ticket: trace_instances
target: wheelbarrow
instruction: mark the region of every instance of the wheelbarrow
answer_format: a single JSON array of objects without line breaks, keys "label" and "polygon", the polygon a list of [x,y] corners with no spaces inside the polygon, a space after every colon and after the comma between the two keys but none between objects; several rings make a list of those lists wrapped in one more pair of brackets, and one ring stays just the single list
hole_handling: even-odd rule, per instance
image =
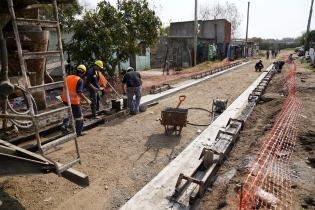
[{"label": "wheelbarrow", "polygon": [[171,135],[169,134],[175,133],[175,135],[180,135],[183,127],[186,127],[187,123],[187,119],[188,109],[180,108],[179,108],[183,101],[185,101],[186,97],[187,96],[183,95],[179,97],[179,102],[176,108],[166,107],[161,113],[161,117],[160,121],[163,126],[164,126],[166,135]]}]

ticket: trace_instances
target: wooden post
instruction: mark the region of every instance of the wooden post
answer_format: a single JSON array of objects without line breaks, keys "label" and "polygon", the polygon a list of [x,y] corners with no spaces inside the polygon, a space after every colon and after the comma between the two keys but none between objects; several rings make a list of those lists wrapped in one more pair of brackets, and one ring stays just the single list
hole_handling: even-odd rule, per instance
[{"label": "wooden post", "polygon": [[163,77],[164,76],[166,67],[166,63],[168,55],[169,50],[169,46],[167,44],[166,48],[167,47],[164,59],[163,73]]}]

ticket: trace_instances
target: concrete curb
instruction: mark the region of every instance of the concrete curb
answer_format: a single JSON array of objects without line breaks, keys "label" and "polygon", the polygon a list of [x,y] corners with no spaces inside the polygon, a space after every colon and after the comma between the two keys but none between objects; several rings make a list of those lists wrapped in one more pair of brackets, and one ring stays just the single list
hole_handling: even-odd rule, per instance
[{"label": "concrete curb", "polygon": [[[214,142],[218,132],[223,128],[225,128],[230,118],[236,119],[241,116],[242,112],[248,104],[248,97],[268,72],[264,72],[229,106],[223,114],[222,114],[207,128],[194,140],[171,162],[156,176],[127,202],[120,210],[132,210],[149,209],[154,210],[179,209],[176,205],[168,200],[174,191],[176,182],[180,173],[187,174],[191,174],[199,162],[199,157],[200,153],[204,147],[212,145]],[[267,71],[271,70],[273,65],[268,67]]]},{"label": "concrete curb", "polygon": [[230,71],[238,68],[251,63],[251,61],[249,61],[244,63],[225,70],[199,79],[191,79],[181,83],[174,85],[174,88],[170,89],[160,93],[143,96],[141,99],[141,105],[146,105],[155,102],[171,95],[175,94],[180,91],[181,91],[205,81],[209,80],[221,75]]}]

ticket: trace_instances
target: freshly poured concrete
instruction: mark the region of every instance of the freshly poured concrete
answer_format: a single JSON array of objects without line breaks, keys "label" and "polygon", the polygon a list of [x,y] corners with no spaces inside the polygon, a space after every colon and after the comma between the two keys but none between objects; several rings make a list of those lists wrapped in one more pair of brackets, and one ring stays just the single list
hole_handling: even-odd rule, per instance
[{"label": "freshly poured concrete", "polygon": [[200,83],[202,82],[216,77],[232,70],[236,69],[240,67],[248,64],[252,62],[250,61],[249,61],[233,67],[211,75],[198,79],[194,79],[188,80],[178,84],[174,85],[172,89],[167,90],[160,93],[154,94],[150,94],[142,97],[141,100],[141,105],[146,105],[159,100],[166,97],[176,93],[181,90],[183,90],[190,87]]},{"label": "freshly poured concrete", "polygon": [[[268,72],[263,72],[256,81],[255,81],[231,104],[223,114],[222,114],[206,129],[189,145],[185,149],[182,153],[181,153],[171,162],[155,177],[126,203],[120,210],[141,210],[146,209],[155,210],[176,209],[180,209],[179,206],[169,201],[169,197],[173,194],[176,182],[180,173],[187,174],[191,174],[194,170],[199,162],[198,159],[203,147],[212,145],[219,130],[225,127],[230,118],[238,118],[245,107],[248,103],[248,96],[265,76]],[[271,65],[267,70],[269,71],[272,67]],[[207,78],[201,78],[205,80]]]}]

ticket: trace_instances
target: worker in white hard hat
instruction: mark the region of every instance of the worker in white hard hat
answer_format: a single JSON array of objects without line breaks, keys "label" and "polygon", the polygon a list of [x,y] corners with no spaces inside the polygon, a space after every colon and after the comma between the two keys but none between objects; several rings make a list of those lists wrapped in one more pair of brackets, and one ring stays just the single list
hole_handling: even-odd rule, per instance
[{"label": "worker in white hard hat", "polygon": [[100,80],[100,76],[102,69],[103,71],[104,65],[103,67],[103,62],[99,60],[96,60],[92,69],[90,69],[87,73],[87,88],[89,92],[91,101],[92,101],[91,107],[92,115],[93,118],[98,118],[96,115],[99,110],[99,106],[100,100],[99,92],[103,90],[103,87],[101,87],[99,82]]},{"label": "worker in white hard hat", "polygon": [[[86,67],[82,64],[76,68],[75,74],[71,75],[69,75],[65,78],[67,85],[69,96],[70,101],[68,101],[68,100],[65,87],[64,87],[61,99],[62,99],[63,103],[71,105],[73,117],[74,117],[76,130],[77,135],[80,136],[84,134],[82,131],[83,129],[83,115],[81,107],[81,99],[83,99],[86,103],[90,105],[91,101],[83,94],[84,83],[82,78],[83,78],[86,72]],[[69,126],[69,118],[65,118],[67,119],[64,119],[63,124],[61,128],[63,132],[67,132],[67,130]]]},{"label": "worker in white hard hat", "polygon": [[[140,109],[141,91],[142,80],[141,77],[140,73],[135,71],[132,67],[130,67],[127,69],[127,73],[124,75],[122,83],[124,84],[124,93],[127,94],[128,107],[130,114],[138,114]],[[135,95],[135,99],[134,101],[134,97]]]}]

